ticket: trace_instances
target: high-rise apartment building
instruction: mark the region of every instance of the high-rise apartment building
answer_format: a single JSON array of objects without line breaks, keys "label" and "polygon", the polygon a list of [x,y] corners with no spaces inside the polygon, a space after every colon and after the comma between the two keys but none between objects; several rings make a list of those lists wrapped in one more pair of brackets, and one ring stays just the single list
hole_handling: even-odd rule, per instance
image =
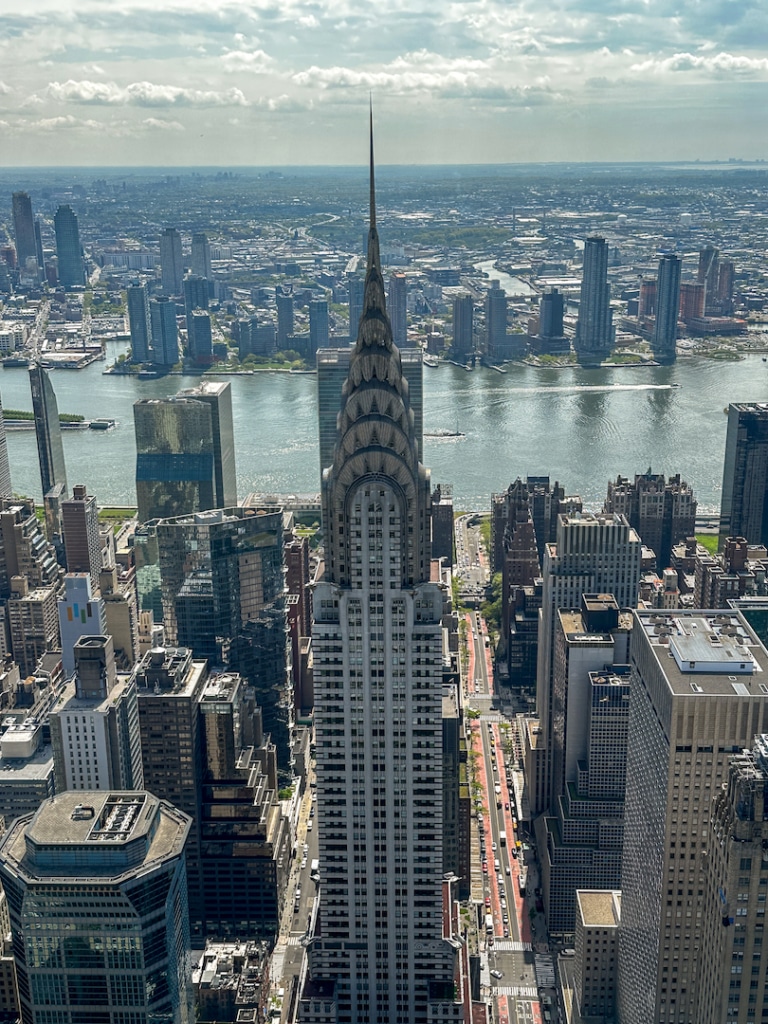
[{"label": "high-rise apartment building", "polygon": [[144,285],[136,284],[127,288],[127,306],[131,343],[131,361],[135,363],[144,363],[152,360],[152,332],[147,289]]},{"label": "high-rise apartment building", "polygon": [[459,358],[465,358],[472,353],[474,346],[474,301],[472,295],[460,295],[453,299],[452,353]]},{"label": "high-rise apartment building", "polygon": [[720,543],[722,547],[728,537],[744,537],[751,544],[768,544],[768,403],[731,403],[728,408],[728,417],[725,450],[720,520]]},{"label": "high-rise apartment building", "polygon": [[712,842],[708,851],[705,889],[700,904],[703,910],[702,939],[699,970],[697,1024],[745,1024],[761,1018],[768,1002],[768,964],[765,953],[766,904],[768,890],[768,735],[755,736],[753,747],[731,756],[726,782],[715,797],[712,816]]},{"label": "high-rise apartment building", "polygon": [[63,484],[65,497],[67,493],[66,471],[57,402],[48,372],[37,363],[31,363],[29,369],[30,382],[43,497],[57,484]]},{"label": "high-rise apartment building", "polygon": [[659,260],[655,325],[652,341],[652,350],[655,360],[663,364],[674,363],[676,356],[677,327],[680,303],[680,282],[682,259],[672,254],[666,254]]},{"label": "high-rise apartment building", "polygon": [[710,315],[717,311],[719,272],[719,250],[711,245],[707,245],[700,251],[697,275],[697,281],[705,286],[705,314]]},{"label": "high-rise apartment building", "polygon": [[142,788],[143,778],[136,682],[133,678],[117,676],[112,639],[110,635],[82,635],[74,646],[74,677],[65,685],[60,699],[50,713],[51,742],[53,746],[57,793],[64,790],[127,789]]},{"label": "high-rise apartment building", "polygon": [[618,970],[618,1015],[623,1024],[700,1024],[699,1006],[708,954],[704,946],[704,921],[709,908],[704,901],[710,857],[718,856],[713,801],[727,781],[730,757],[753,743],[754,736],[766,732],[768,704],[762,681],[768,668],[768,654],[742,614],[676,610],[672,616],[649,611],[637,611],[631,646],[632,667],[622,872],[622,899]]},{"label": "high-rise apartment building", "polygon": [[201,232],[197,232],[192,234],[191,245],[191,268],[192,274],[198,277],[203,278],[210,282],[213,276],[212,271],[210,244],[206,234]]},{"label": "high-rise apartment building", "polygon": [[12,198],[12,210],[17,261],[20,270],[26,270],[28,260],[37,258],[36,247],[31,200],[27,192],[14,192]]},{"label": "high-rise apartment building", "polygon": [[188,331],[188,356],[196,366],[210,366],[213,361],[213,348],[212,325],[210,314],[201,309],[196,309],[187,317]]},{"label": "high-rise apartment building", "polygon": [[554,697],[553,693],[554,637],[558,609],[579,608],[583,594],[613,594],[620,609],[636,607],[640,571],[642,541],[623,515],[578,513],[558,516],[556,542],[545,546],[542,571],[543,585],[538,637],[537,710],[540,725],[539,750],[542,758],[541,769],[531,781],[531,802],[533,814],[551,806],[555,797],[552,760],[554,751]]},{"label": "high-rise apartment building", "polygon": [[680,286],[680,319],[686,324],[690,321],[704,316],[705,300],[705,284],[697,282],[683,282]]},{"label": "high-rise apartment building", "polygon": [[408,347],[407,330],[407,278],[404,272],[396,271],[391,274],[389,279],[388,298],[389,313],[392,330],[393,339],[398,348],[402,349]]},{"label": "high-rise apartment building", "polygon": [[45,269],[44,253],[42,239],[42,222],[39,216],[35,218],[34,225],[37,263],[42,277],[44,277]]},{"label": "high-rise apartment building", "polygon": [[31,588],[59,587],[63,571],[57,561],[55,549],[46,540],[36,515],[35,504],[31,499],[2,499],[0,503],[0,600],[10,597],[13,577],[25,577]]},{"label": "high-rise apartment building", "polygon": [[603,508],[604,513],[624,515],[640,537],[644,545],[654,551],[657,561],[657,568],[660,573],[671,565],[671,546],[695,534],[697,503],[691,486],[677,474],[666,479],[663,474],[654,474],[650,471],[644,474],[635,474],[634,482],[620,476],[614,481],[609,481],[607,495]]},{"label": "high-rise apartment building", "polygon": [[172,299],[165,297],[158,297],[150,300],[149,304],[152,341],[152,361],[161,366],[171,367],[178,363],[180,357],[179,350],[176,302]]},{"label": "high-rise apartment building", "polygon": [[189,320],[194,310],[207,310],[209,305],[209,289],[207,279],[198,275],[190,274],[185,277],[183,281],[183,292],[186,318]]},{"label": "high-rise apartment building", "polygon": [[507,299],[506,294],[500,287],[499,280],[492,280],[491,286],[486,295],[485,304],[486,336],[486,355],[491,359],[504,359],[506,350],[507,324]]},{"label": "high-rise apartment building", "polygon": [[276,508],[242,508],[236,507],[164,519],[156,525],[162,592],[164,629],[168,643],[190,647],[196,658],[207,658],[211,664],[240,672],[255,689],[257,702],[262,709],[265,730],[276,746],[281,780],[291,780],[292,691],[289,670],[284,585],[282,509]]},{"label": "high-rise apartment building", "polygon": [[310,301],[309,306],[310,350],[313,356],[319,348],[329,348],[329,326],[328,303],[326,298],[317,298]]},{"label": "high-rise apartment building", "polygon": [[364,279],[360,274],[348,274],[347,280],[349,299],[349,334],[350,344],[354,344],[357,338],[358,330],[363,308],[364,290]]},{"label": "high-rise apartment building", "polygon": [[284,349],[288,347],[288,338],[294,336],[294,303],[292,286],[276,285],[275,296],[277,315],[277,349]]},{"label": "high-rise apartment building", "polygon": [[85,271],[79,233],[78,219],[71,207],[65,204],[60,206],[55,214],[54,221],[59,282],[64,288],[81,287],[85,286]]},{"label": "high-rise apartment building", "polygon": [[18,666],[23,678],[34,675],[39,661],[46,653],[59,647],[57,604],[57,586],[30,586],[27,576],[13,576],[10,583],[10,596],[6,604],[6,612],[9,629],[11,653]]},{"label": "high-rise apartment building", "polygon": [[457,947],[443,930],[442,753],[442,594],[430,580],[430,474],[420,465],[408,394],[386,310],[374,206],[373,169],[371,165],[371,210],[364,312],[344,391],[333,462],[323,481],[326,574],[315,590],[313,631],[318,827],[320,871],[319,903],[308,944],[308,974],[300,996],[299,1019],[305,1024],[342,1021],[402,1024],[465,1020],[462,1003],[454,988]]},{"label": "high-rise apartment building", "polygon": [[37,812],[17,819],[0,844],[0,878],[9,903],[23,1024],[40,1024],[44,1021],[115,1024],[144,1021],[186,1024],[194,1019],[187,989],[187,964],[189,945],[184,848],[190,822],[184,814],[148,792],[78,792],[61,793],[43,803]]},{"label": "high-rise apartment building", "polygon": [[[337,428],[337,418],[341,408],[343,387],[348,377],[351,358],[350,348],[319,350],[316,359],[317,366],[320,473],[332,464]],[[413,414],[416,439],[420,459],[423,448],[423,357],[420,349],[406,349],[400,353],[402,373],[408,385],[410,405]]]},{"label": "high-rise apartment building", "polygon": [[574,348],[581,363],[599,363],[609,356],[614,344],[614,331],[610,301],[610,288],[607,277],[608,259],[608,242],[600,236],[585,239],[583,273]]},{"label": "high-rise apartment building", "polygon": [[234,505],[237,501],[231,391],[229,383],[206,382],[195,388],[184,391],[169,399],[138,400],[134,406],[137,454],[136,479],[139,521]]},{"label": "high-rise apartment building", "polygon": [[182,295],[182,284],[184,273],[181,236],[175,228],[170,227],[165,229],[160,237],[160,254],[162,290],[166,295],[176,297]]},{"label": "high-rise apartment building", "polygon": [[541,296],[539,315],[540,319],[539,334],[542,339],[552,341],[563,337],[564,296],[555,287]]},{"label": "high-rise apartment building", "polygon": [[99,577],[102,567],[102,547],[99,529],[98,510],[95,496],[87,495],[85,485],[75,485],[71,498],[61,502],[61,515],[66,558],[67,571],[71,573],[89,572],[94,590],[99,586]]}]

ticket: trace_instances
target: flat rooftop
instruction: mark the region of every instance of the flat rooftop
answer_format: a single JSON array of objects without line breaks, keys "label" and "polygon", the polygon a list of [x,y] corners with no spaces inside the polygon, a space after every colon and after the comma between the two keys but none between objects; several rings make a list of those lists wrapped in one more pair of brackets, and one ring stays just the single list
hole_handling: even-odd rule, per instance
[{"label": "flat rooftop", "polygon": [[768,653],[743,615],[733,610],[677,610],[671,612],[640,610],[635,613],[637,621],[651,647],[672,693],[678,695],[732,695],[764,697],[768,695]]},{"label": "flat rooftop", "polygon": [[620,920],[621,892],[609,890],[577,890],[576,894],[578,910],[585,927],[618,927]]}]

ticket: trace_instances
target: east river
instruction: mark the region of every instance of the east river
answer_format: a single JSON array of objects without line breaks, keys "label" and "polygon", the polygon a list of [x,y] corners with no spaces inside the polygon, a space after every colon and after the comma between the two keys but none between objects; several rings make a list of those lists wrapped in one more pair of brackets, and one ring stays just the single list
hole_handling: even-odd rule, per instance
[{"label": "east river", "polygon": [[[731,401],[768,401],[768,365],[756,354],[737,362],[723,362],[697,357],[680,358],[675,366],[600,370],[537,368],[510,364],[505,375],[486,368],[469,372],[451,365],[424,369],[425,434],[459,430],[463,437],[425,437],[425,458],[434,482],[452,482],[457,509],[488,509],[490,493],[504,489],[517,475],[548,474],[572,493],[580,493],[588,509],[600,507],[609,477],[646,471],[680,473],[693,485],[702,512],[719,508],[726,423],[724,408]],[[227,377],[233,392],[238,490],[241,497],[250,492],[313,493],[319,490],[316,377],[310,374],[261,372]],[[83,482],[102,504],[134,504],[135,450],[132,405],[140,397],[165,397],[200,380],[175,376],[149,381],[103,374],[104,361],[80,371],[51,370],[60,412],[115,418],[117,428],[104,432],[86,430],[64,432],[64,445],[69,486]],[[8,445],[14,491],[40,498],[40,481],[34,430],[8,433]],[[0,370],[0,394],[5,409],[31,409],[29,378],[26,369]],[[123,349],[109,345],[108,362]]]}]

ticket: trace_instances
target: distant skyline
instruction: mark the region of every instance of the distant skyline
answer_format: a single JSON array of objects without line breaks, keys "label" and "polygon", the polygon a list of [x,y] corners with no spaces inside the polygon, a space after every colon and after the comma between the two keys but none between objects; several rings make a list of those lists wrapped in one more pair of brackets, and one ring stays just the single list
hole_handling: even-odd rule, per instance
[{"label": "distant skyline", "polygon": [[437,8],[426,0],[358,0],[113,0],[27,0],[21,13],[0,2],[0,166],[360,165],[365,157],[364,111],[372,92],[377,122],[377,148],[387,164],[407,164],[760,159],[768,157],[768,29],[761,0],[682,0],[672,9],[660,0],[563,0],[544,6],[532,0],[457,0]]}]

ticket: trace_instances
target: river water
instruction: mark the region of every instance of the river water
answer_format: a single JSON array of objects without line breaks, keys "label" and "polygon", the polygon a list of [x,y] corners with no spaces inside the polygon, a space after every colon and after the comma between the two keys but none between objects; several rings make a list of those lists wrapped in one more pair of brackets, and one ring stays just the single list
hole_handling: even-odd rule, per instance
[{"label": "river water", "polygon": [[[722,362],[696,357],[681,358],[674,367],[619,368],[610,370],[558,369],[510,365],[505,375],[483,367],[472,372],[450,365],[424,369],[425,433],[459,429],[464,437],[425,437],[425,459],[435,482],[452,482],[457,509],[489,508],[489,494],[504,489],[517,475],[548,474],[562,483],[568,493],[580,493],[588,509],[600,507],[609,477],[646,471],[680,473],[693,485],[702,512],[719,507],[726,422],[723,410],[730,401],[768,401],[768,365],[756,354],[737,362]],[[239,492],[310,493],[319,491],[316,376],[262,371],[249,376],[228,376],[232,386]],[[81,371],[50,370],[60,411],[118,420],[115,430],[65,432],[64,443],[69,486],[83,482],[102,504],[134,504],[135,455],[132,404],[137,398],[166,396],[196,383],[198,378],[169,377],[145,382],[133,377],[103,375],[104,363],[98,362]],[[8,433],[8,445],[14,491],[40,497],[40,480],[34,431]],[[0,393],[5,409],[32,409],[28,375],[25,369],[0,370]],[[109,360],[122,349],[110,347]]]}]

